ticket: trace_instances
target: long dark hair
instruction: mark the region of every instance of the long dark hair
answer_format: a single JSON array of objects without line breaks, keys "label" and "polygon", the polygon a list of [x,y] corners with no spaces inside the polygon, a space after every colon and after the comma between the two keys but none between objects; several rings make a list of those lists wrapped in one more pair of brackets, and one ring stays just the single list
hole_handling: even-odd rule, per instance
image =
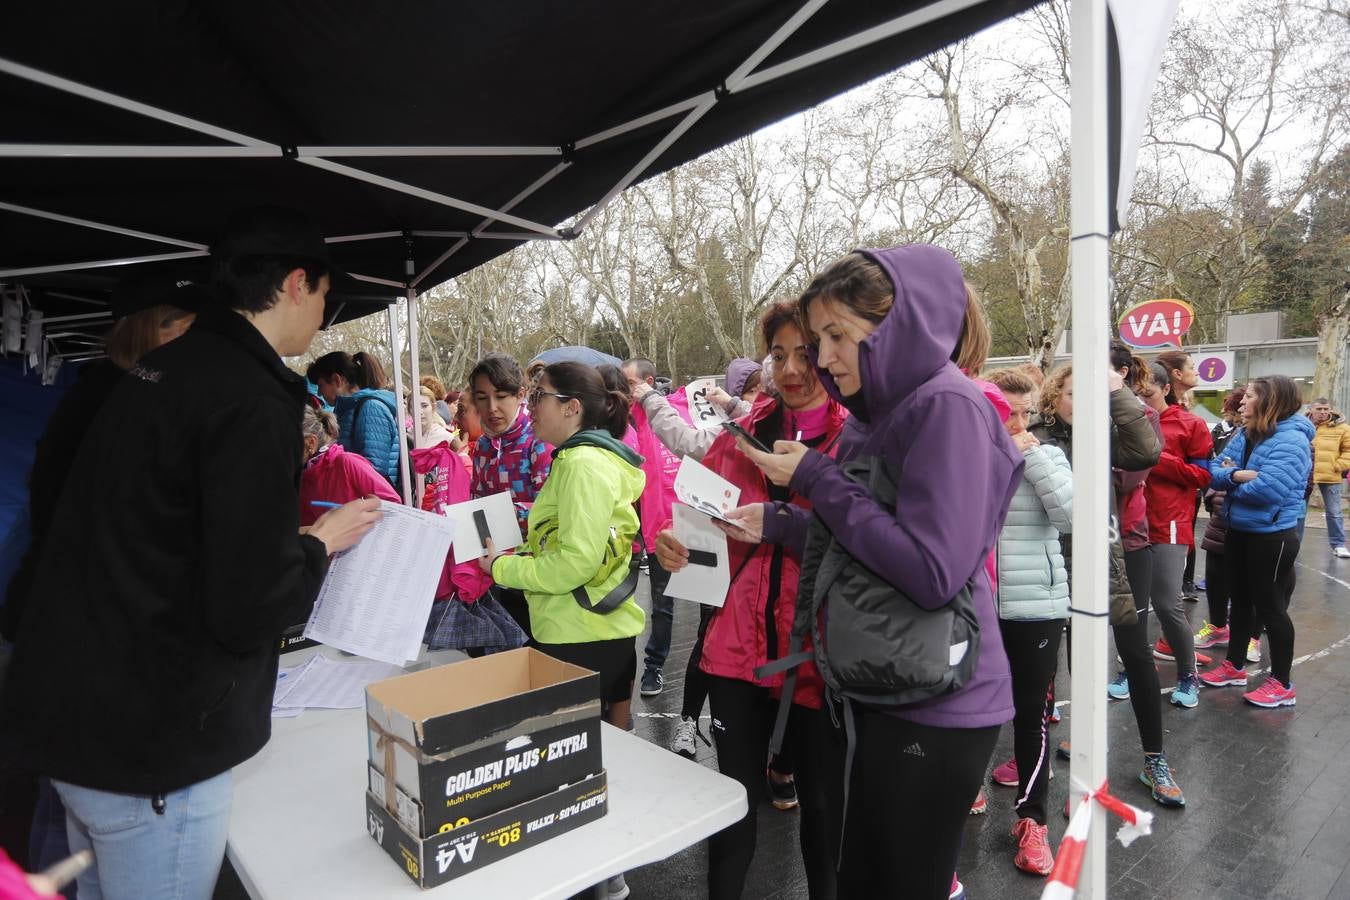
[{"label": "long dark hair", "polygon": [[540,377],[547,377],[556,392],[577,400],[581,404],[583,429],[606,430],[616,438],[622,439],[628,427],[629,415],[629,401],[626,393],[608,388],[602,375],[595,367],[575,362],[561,362],[547,366]]},{"label": "long dark hair", "polygon": [[1249,404],[1250,413],[1245,426],[1247,441],[1253,446],[1273,434],[1279,423],[1298,412],[1302,405],[1300,392],[1296,384],[1287,376],[1273,375],[1250,380],[1245,391],[1256,394],[1256,404]]},{"label": "long dark hair", "polygon": [[316,385],[321,378],[327,378],[339,373],[349,384],[358,389],[388,389],[389,383],[384,368],[377,358],[367,352],[359,352],[353,355],[340,351],[333,351],[320,357],[312,362],[306,372],[307,379]]}]

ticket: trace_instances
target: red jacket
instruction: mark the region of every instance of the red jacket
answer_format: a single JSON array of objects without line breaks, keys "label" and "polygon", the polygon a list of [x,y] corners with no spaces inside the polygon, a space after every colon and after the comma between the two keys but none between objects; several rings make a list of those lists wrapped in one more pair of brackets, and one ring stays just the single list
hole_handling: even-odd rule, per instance
[{"label": "red jacket", "polygon": [[[785,545],[770,544],[750,545],[730,540],[729,564],[733,579],[724,606],[714,612],[707,629],[699,668],[712,675],[747,681],[774,688],[780,694],[784,676],[780,674],[758,682],[752,671],[770,660],[770,636],[767,629],[766,610],[775,555],[781,556],[777,599],[773,615],[775,627],[773,659],[787,655],[794,615],[801,560]],[[703,464],[742,489],[740,505],[769,501],[768,482],[758,468],[737,449],[730,433],[720,434],[703,460]],[[822,706],[823,681],[813,663],[800,666],[793,702],[816,709]],[[755,402],[750,413],[739,420],[743,427],[755,434],[765,419],[779,412],[779,402],[763,394]],[[843,407],[831,400],[825,436],[818,448],[832,456],[837,439],[848,415]],[[810,507],[805,499],[793,494],[790,502],[803,507]]]},{"label": "red jacket", "polygon": [[1193,521],[1195,516],[1197,491],[1210,485],[1211,476],[1206,462],[1212,452],[1212,438],[1203,420],[1178,405],[1170,405],[1159,417],[1164,442],[1160,460],[1149,472],[1146,489],[1150,544],[1194,544]]},{"label": "red jacket", "polygon": [[299,522],[302,527],[312,525],[328,508],[314,506],[310,501],[321,501],[341,504],[372,495],[396,504],[402,502],[389,483],[364,456],[346,452],[340,444],[333,443],[307,463],[301,473]]}]

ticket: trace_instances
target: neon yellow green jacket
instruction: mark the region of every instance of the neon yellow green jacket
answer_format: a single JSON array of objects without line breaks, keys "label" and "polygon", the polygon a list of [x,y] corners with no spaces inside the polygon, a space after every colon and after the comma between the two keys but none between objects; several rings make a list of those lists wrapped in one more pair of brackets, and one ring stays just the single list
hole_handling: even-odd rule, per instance
[{"label": "neon yellow green jacket", "polygon": [[583,609],[571,592],[582,584],[594,603],[627,578],[632,547],[640,523],[634,507],[645,485],[640,456],[606,432],[585,430],[567,441],[555,453],[551,471],[529,514],[526,546],[521,553],[497,557],[491,569],[496,583],[525,592],[534,639],[545,644],[579,643],[638,636],[644,628],[645,614],[631,596],[607,615]]}]

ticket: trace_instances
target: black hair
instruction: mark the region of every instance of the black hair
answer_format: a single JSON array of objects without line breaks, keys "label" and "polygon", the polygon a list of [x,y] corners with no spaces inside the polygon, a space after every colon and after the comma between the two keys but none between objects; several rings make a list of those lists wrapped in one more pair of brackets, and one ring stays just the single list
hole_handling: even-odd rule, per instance
[{"label": "black hair", "polygon": [[1175,405],[1177,400],[1171,388],[1171,377],[1167,366],[1160,362],[1154,361],[1150,365],[1153,381],[1163,393],[1164,398],[1167,405]]},{"label": "black hair", "polygon": [[601,364],[597,368],[607,391],[623,394],[631,406],[632,398],[631,387],[626,377],[619,368],[609,364]]},{"label": "black hair", "polygon": [[322,278],[330,273],[329,267],[320,261],[307,258],[269,255],[248,255],[224,260],[217,265],[216,280],[225,292],[231,309],[260,314],[273,307],[277,301],[277,292],[283,289],[287,276],[297,269],[303,270],[307,289],[312,292],[318,290]]},{"label": "black hair", "polygon": [[367,388],[385,390],[389,389],[389,382],[382,365],[376,357],[365,351],[352,354],[340,351],[333,351],[314,360],[306,370],[306,379],[317,385],[320,379],[340,375],[353,387],[359,389]]},{"label": "black hair", "polygon": [[653,361],[645,357],[634,357],[627,360],[623,363],[624,367],[632,367],[639,380],[655,379],[657,375],[657,368]]},{"label": "black hair", "polygon": [[496,390],[515,394],[524,386],[525,378],[517,361],[505,353],[493,352],[486,356],[476,364],[469,376],[469,385],[471,392],[478,376],[486,376]]},{"label": "black hair", "polygon": [[578,362],[561,362],[547,366],[541,377],[547,377],[553,386],[555,392],[575,399],[580,403],[582,412],[582,428],[606,430],[617,439],[622,439],[628,427],[629,415],[629,401],[626,391],[612,390],[606,383],[605,376],[596,368]]},{"label": "black hair", "polygon": [[341,351],[333,351],[317,358],[310,364],[306,371],[306,378],[312,383],[317,385],[320,379],[328,378],[336,374],[342,375],[351,385],[358,385],[360,374],[356,365],[351,355]]}]

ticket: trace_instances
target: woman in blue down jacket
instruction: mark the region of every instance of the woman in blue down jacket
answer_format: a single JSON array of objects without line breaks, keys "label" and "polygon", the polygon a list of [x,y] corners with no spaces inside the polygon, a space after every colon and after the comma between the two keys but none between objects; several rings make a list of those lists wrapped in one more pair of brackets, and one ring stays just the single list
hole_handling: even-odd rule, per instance
[{"label": "woman in blue down jacket", "polygon": [[397,487],[399,481],[399,444],[402,432],[398,422],[398,405],[393,392],[387,389],[387,378],[379,361],[371,354],[363,352],[352,355],[336,350],[320,357],[309,366],[305,377],[317,386],[322,397],[333,409],[339,424],[339,442],[346,451],[356,453],[368,459],[379,473]]},{"label": "woman in blue down jacket", "polygon": [[1210,464],[1213,490],[1227,491],[1222,513],[1228,525],[1224,561],[1231,593],[1230,636],[1225,663],[1200,678],[1209,687],[1246,686],[1245,657],[1254,609],[1267,628],[1272,674],[1259,689],[1243,694],[1248,703],[1267,708],[1296,704],[1296,694],[1290,681],[1295,631],[1287,610],[1293,587],[1294,566],[1300,547],[1296,526],[1302,512],[1304,491],[1312,465],[1311,442],[1315,430],[1308,418],[1297,414],[1302,405],[1297,386],[1284,375],[1251,380],[1241,405],[1245,426]]}]

